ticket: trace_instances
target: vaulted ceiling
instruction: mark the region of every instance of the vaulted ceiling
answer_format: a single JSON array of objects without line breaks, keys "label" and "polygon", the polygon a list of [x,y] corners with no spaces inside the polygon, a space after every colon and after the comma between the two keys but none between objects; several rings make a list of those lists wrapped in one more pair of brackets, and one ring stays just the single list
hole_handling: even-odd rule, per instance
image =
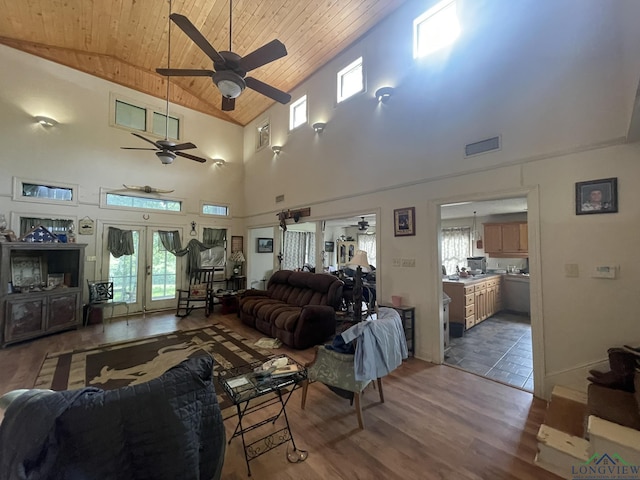
[{"label": "vaulted ceiling", "polygon": [[[0,43],[166,100],[166,78],[156,73],[155,68],[167,68],[169,2],[162,0],[0,0]],[[288,93],[402,4],[403,0],[234,0],[233,5],[232,51],[243,56],[276,38],[285,44],[289,55],[250,72],[252,76]],[[247,88],[236,101],[235,111],[221,112],[221,96],[210,77],[171,77],[169,101],[241,125],[248,124],[273,104],[272,100]],[[229,0],[172,0],[172,11],[187,16],[217,51],[229,50]],[[212,69],[212,61],[173,23],[171,29],[171,68]]]}]

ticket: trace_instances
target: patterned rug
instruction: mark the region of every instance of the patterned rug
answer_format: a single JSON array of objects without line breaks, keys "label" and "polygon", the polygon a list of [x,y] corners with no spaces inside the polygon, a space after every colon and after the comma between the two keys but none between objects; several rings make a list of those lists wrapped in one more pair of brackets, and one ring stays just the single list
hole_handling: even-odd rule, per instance
[{"label": "patterned rug", "polygon": [[[89,385],[108,390],[143,383],[159,376],[173,366],[188,358],[207,353],[215,358],[214,376],[221,370],[239,366],[257,360],[263,361],[272,354],[269,351],[251,346],[249,341],[218,323],[207,327],[112,344],[107,344],[94,348],[47,354],[33,388],[50,389],[57,391],[79,389]],[[225,418],[235,413],[235,408],[229,409],[233,406],[216,380],[215,385],[219,403]]]}]

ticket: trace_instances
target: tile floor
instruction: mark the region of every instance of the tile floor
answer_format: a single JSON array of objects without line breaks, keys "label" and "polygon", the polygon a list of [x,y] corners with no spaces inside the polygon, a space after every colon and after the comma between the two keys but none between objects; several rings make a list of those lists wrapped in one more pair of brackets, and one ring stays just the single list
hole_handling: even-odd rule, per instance
[{"label": "tile floor", "polygon": [[524,316],[505,313],[499,313],[467,331],[462,338],[450,338],[450,346],[445,353],[445,364],[454,365],[467,371],[503,382],[533,392],[533,372],[531,330],[530,319]]}]

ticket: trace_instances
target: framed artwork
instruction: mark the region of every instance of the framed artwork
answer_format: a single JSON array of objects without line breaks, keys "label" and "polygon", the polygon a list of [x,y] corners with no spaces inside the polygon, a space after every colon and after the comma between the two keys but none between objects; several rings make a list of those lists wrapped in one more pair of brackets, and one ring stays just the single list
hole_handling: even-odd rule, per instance
[{"label": "framed artwork", "polygon": [[37,256],[13,256],[11,259],[12,283],[14,287],[28,287],[32,285],[41,286],[43,279],[42,264],[41,257]]},{"label": "framed artwork", "polygon": [[257,241],[257,253],[272,253],[273,251],[273,238],[258,238]]},{"label": "framed artwork", "polygon": [[325,241],[324,244],[324,251],[329,253],[334,252],[334,242],[332,241]]},{"label": "framed artwork", "polygon": [[591,181],[579,182],[575,183],[576,215],[610,213],[617,213],[618,211],[617,178],[607,178]]},{"label": "framed artwork", "polygon": [[65,284],[64,280],[64,276],[63,272],[58,274],[48,274],[47,277],[47,287],[51,288],[55,288],[61,286]]},{"label": "framed artwork", "polygon": [[240,251],[244,253],[243,250],[243,236],[232,236],[231,239],[231,253],[233,253],[237,251]]},{"label": "framed artwork", "polygon": [[408,208],[394,209],[394,236],[411,236],[415,235],[415,207],[406,207]]}]

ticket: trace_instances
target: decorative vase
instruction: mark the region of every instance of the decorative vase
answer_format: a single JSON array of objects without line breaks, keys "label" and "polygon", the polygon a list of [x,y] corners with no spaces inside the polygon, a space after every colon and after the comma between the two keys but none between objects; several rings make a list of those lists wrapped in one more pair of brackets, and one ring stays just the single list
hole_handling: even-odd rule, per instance
[{"label": "decorative vase", "polygon": [[237,266],[233,268],[233,271],[234,275],[239,275],[240,270],[238,266]]}]

